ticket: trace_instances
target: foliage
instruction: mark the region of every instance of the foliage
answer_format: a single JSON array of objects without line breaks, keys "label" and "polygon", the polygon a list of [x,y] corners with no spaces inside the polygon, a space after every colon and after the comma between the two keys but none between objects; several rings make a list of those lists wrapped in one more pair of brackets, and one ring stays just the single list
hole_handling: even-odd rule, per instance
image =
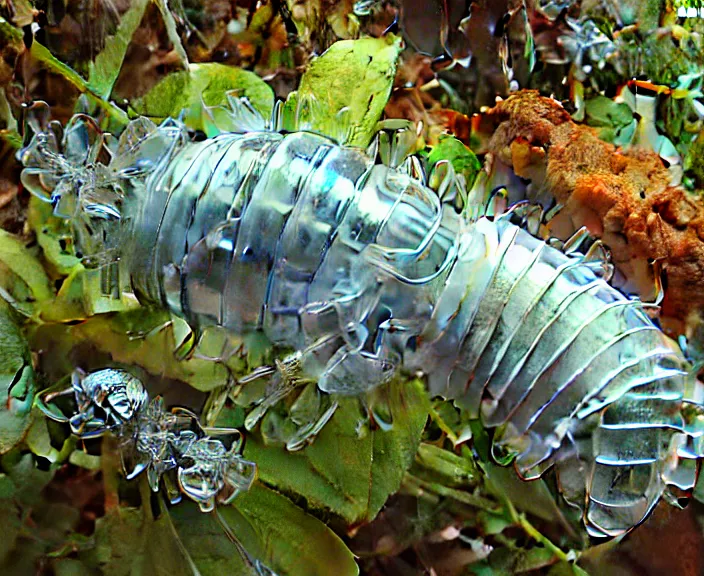
[{"label": "foliage", "polygon": [[354,146],[366,147],[372,138],[392,89],[401,44],[398,38],[389,36],[379,39],[370,38],[337,42],[318,58],[313,60],[302,78],[298,90],[289,95],[285,107],[284,128],[295,129],[304,127],[334,136],[340,134],[339,141]]},{"label": "foliage", "polygon": [[147,116],[159,121],[167,117],[184,117],[184,121],[194,129],[203,129],[201,117],[203,105],[212,106],[226,103],[225,96],[228,91],[234,90],[241,96],[246,97],[264,118],[269,118],[272,112],[274,97],[272,91],[258,76],[251,72],[214,63],[190,64],[188,71],[174,73],[165,78],[143,97],[133,102],[133,107],[137,113]]},{"label": "foliage", "polygon": [[246,457],[258,463],[260,480],[287,494],[305,498],[308,508],[340,516],[349,526],[373,520],[389,496],[398,490],[404,473],[413,460],[427,417],[427,412],[422,383],[417,380],[406,382],[396,380],[389,386],[387,399],[393,424],[389,431],[358,428],[359,412],[356,401],[346,401],[312,444],[300,453],[292,453],[279,446],[266,446],[260,437],[253,437],[248,441],[245,452]]},{"label": "foliage", "polygon": [[108,39],[104,48],[93,61],[89,62],[89,83],[92,89],[103,98],[109,98],[113,87],[119,73],[130,42],[145,13],[149,0],[137,0],[131,4],[130,8],[123,16],[116,34]]}]

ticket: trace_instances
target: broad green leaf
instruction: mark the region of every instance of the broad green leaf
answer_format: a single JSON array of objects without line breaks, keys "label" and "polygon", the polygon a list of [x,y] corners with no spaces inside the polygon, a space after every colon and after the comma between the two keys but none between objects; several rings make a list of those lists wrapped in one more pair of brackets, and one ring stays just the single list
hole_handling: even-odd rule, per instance
[{"label": "broad green leaf", "polygon": [[51,445],[51,440],[47,425],[47,419],[43,417],[39,417],[34,420],[28,432],[25,440],[28,448],[36,455],[45,458],[51,462],[56,462],[59,457],[59,451]]},{"label": "broad green leaf", "polygon": [[598,95],[586,101],[586,121],[588,125],[596,127],[620,127],[629,124],[633,118],[633,114],[629,106],[624,103],[619,103],[605,96]]},{"label": "broad green leaf", "polygon": [[12,110],[8,101],[5,88],[0,88],[0,128],[1,128],[0,132],[10,139],[19,137],[17,130],[17,122],[12,113]]},{"label": "broad green leaf", "polygon": [[[243,545],[249,550],[254,548],[255,544],[251,539],[256,537],[256,545],[263,553],[262,561],[276,572],[293,576],[324,576],[330,574],[341,576],[356,575],[359,571],[352,554],[339,537],[317,519],[306,513],[281,494],[260,485],[255,485],[251,490],[238,496],[232,506],[221,510],[222,516],[241,538]],[[238,533],[237,527],[244,528]]]},{"label": "broad green leaf", "polygon": [[[248,559],[243,556],[237,546],[227,538],[225,529],[214,514],[204,514],[193,502],[184,501],[170,510],[171,521],[184,547],[196,566],[201,576],[219,576],[225,574],[229,576],[257,576],[255,571],[248,564]],[[249,556],[254,556],[259,553],[255,534],[247,546]],[[238,540],[242,543],[242,536],[239,531],[235,534]],[[253,541],[256,549],[249,549]],[[217,513],[221,513],[223,508],[219,508]],[[233,531],[236,526],[231,526]]]},{"label": "broad green leaf", "polygon": [[143,97],[133,102],[133,107],[138,113],[158,120],[168,117],[176,118],[185,113],[184,121],[193,129],[203,129],[202,116],[203,105],[214,106],[221,104],[227,105],[226,92],[234,90],[246,98],[264,118],[270,118],[275,98],[272,89],[260,78],[252,72],[238,68],[217,63],[205,63],[203,64],[191,64],[188,71],[172,73],[163,79]]},{"label": "broad green leaf", "polygon": [[71,558],[61,558],[52,562],[53,573],[57,576],[90,576],[92,572],[79,561]]},{"label": "broad green leaf", "polygon": [[101,313],[129,310],[139,305],[134,298],[123,293],[120,298],[107,297],[102,294],[100,286],[100,270],[86,270],[75,255],[70,221],[54,216],[51,205],[32,196],[29,203],[28,220],[34,232],[47,264],[47,269],[52,276],[67,276],[63,281],[54,299],[45,301],[41,307],[41,319],[50,322],[64,322],[83,319],[89,316]]},{"label": "broad green leaf", "polygon": [[[23,282],[31,293],[33,300],[40,302],[52,298],[53,295],[48,278],[43,268],[31,250],[27,248],[21,239],[3,230],[0,230],[0,263],[14,275],[13,280]],[[8,278],[2,278],[2,286],[11,293],[14,291],[12,286],[8,286]]]},{"label": "broad green leaf", "polygon": [[37,41],[33,41],[30,52],[35,58],[41,62],[51,71],[63,77],[82,92],[86,91],[88,88],[86,83],[79,73],[66,64],[54,57],[48,49]]},{"label": "broad green leaf", "polygon": [[400,38],[389,35],[383,38],[368,38],[338,41],[319,57],[313,60],[301,79],[299,90],[290,94],[285,106],[284,127],[289,130],[308,129],[333,137],[348,145],[366,147],[375,133],[375,126],[380,119],[392,90],[401,44]]},{"label": "broad green leaf", "polygon": [[114,36],[107,38],[103,49],[89,65],[89,84],[95,93],[105,99],[110,97],[113,86],[119,75],[125,55],[134,33],[139,26],[150,0],[133,0],[127,12],[123,15],[119,26]]},{"label": "broad green leaf", "polygon": [[69,462],[74,465],[89,470],[99,470],[101,467],[101,460],[100,456],[88,454],[84,451],[79,449],[72,452],[69,457]]},{"label": "broad green leaf", "polygon": [[494,513],[483,510],[479,512],[478,517],[482,527],[482,533],[486,535],[492,535],[501,534],[505,529],[514,524],[508,514],[503,511],[500,513]]},{"label": "broad green leaf", "polygon": [[[56,491],[44,491],[53,476],[53,471],[42,471],[37,468],[36,458],[30,454],[22,454],[20,450],[16,450],[2,458],[1,468],[7,472],[0,475],[0,512],[2,519],[0,530],[0,574],[11,576],[23,576],[27,574],[36,574],[42,565],[56,564],[49,558],[58,560],[63,556],[74,553],[91,544],[88,537],[75,533],[81,518],[81,512],[77,506],[55,501]],[[57,570],[51,573],[81,575],[88,573],[74,570],[73,571]]]},{"label": "broad green leaf", "polygon": [[0,514],[3,520],[0,523],[0,568],[5,564],[8,556],[15,547],[15,543],[21,528],[21,521],[16,512],[16,504],[10,499],[0,499]]},{"label": "broad green leaf", "polygon": [[140,308],[139,303],[133,294],[123,290],[118,298],[103,294],[101,290],[101,271],[97,269],[86,269],[79,263],[63,281],[54,300],[44,302],[40,316],[43,321],[52,322],[66,322],[85,319],[91,316],[111,312],[123,312]]},{"label": "broad green leaf", "polygon": [[32,422],[31,411],[35,387],[34,376],[29,350],[26,341],[15,320],[13,312],[5,302],[0,299],[0,454],[5,454],[20,443],[25,437]]},{"label": "broad green leaf", "polygon": [[[52,473],[36,471],[32,454],[20,456],[18,449],[11,456],[5,455],[0,468],[8,472],[0,474],[0,533],[0,573],[9,576],[36,573],[36,561],[44,551],[44,543],[34,542],[21,536],[27,534],[27,527],[26,517],[30,508],[40,503],[39,494],[52,476]],[[44,538],[51,528],[45,522],[42,527]]]},{"label": "broad green leaf", "polygon": [[43,501],[42,490],[51,480],[54,475],[54,471],[46,471],[38,469],[33,455],[19,450],[14,450],[2,456],[1,467],[7,474],[0,474],[0,499],[11,498],[27,506],[36,506]]},{"label": "broad green leaf", "polygon": [[23,39],[23,34],[21,30],[13,25],[0,15],[0,39],[5,43],[12,43],[21,46]]},{"label": "broad green leaf", "polygon": [[[258,560],[278,574],[290,576],[352,576],[359,573],[352,554],[336,534],[316,518],[306,513],[284,496],[259,484],[255,484],[249,491],[239,495],[231,506],[218,508],[217,512],[253,561]],[[224,529],[213,516],[203,514],[191,503],[184,503],[171,510],[172,519],[184,545],[203,576],[251,574],[235,545],[224,537]]]},{"label": "broad green leaf", "polygon": [[0,141],[5,143],[12,148],[19,149],[22,145],[22,138],[19,133],[15,130],[7,129],[0,129]]},{"label": "broad green leaf", "polygon": [[598,95],[586,101],[586,124],[598,128],[599,137],[618,146],[625,146],[631,143],[635,135],[637,124],[630,106],[622,102],[617,102],[605,96]]},{"label": "broad green leaf", "polygon": [[260,481],[283,492],[304,498],[308,506],[316,510],[334,512],[350,524],[373,520],[389,496],[398,490],[405,472],[411,464],[416,453],[427,418],[428,408],[423,382],[419,380],[402,381],[398,379],[389,384],[388,396],[393,425],[389,431],[358,429],[359,411],[357,400],[343,400],[338,410],[313,443],[300,452],[288,452],[280,446],[265,446],[258,436],[249,436],[245,449],[245,456],[258,464]]}]

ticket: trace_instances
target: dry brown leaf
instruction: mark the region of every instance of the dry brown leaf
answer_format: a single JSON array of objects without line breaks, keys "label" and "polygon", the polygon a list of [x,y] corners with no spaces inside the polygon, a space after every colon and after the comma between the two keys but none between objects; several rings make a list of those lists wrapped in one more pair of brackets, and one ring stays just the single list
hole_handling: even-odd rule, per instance
[{"label": "dry brown leaf", "polygon": [[[704,311],[704,294],[700,288],[704,279],[704,203],[700,197],[688,194],[683,188],[669,186],[670,174],[656,153],[640,150],[623,150],[600,140],[593,129],[574,123],[569,114],[558,102],[532,91],[521,91],[501,102],[486,114],[482,124],[495,129],[488,145],[489,152],[514,170],[518,176],[532,181],[533,193],[548,192],[565,207],[564,216],[569,217],[569,228],[576,229],[584,225],[610,248],[613,260],[632,286],[645,298],[652,296],[654,283],[650,263],[656,259],[661,263],[666,284],[663,319],[670,330],[679,334]],[[563,228],[560,235],[572,232]]]}]

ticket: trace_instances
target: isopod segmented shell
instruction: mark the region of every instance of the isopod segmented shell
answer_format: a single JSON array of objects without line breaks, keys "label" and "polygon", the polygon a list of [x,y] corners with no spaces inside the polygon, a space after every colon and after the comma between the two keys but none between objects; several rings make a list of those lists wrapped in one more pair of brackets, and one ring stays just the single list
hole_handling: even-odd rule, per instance
[{"label": "isopod segmented shell", "polygon": [[[195,414],[181,407],[165,411],[163,399],[159,397],[150,400],[142,382],[124,370],[108,368],[87,374],[78,369],[73,372],[71,388],[60,391],[46,389],[39,395],[38,406],[50,419],[60,422],[69,422],[73,433],[83,439],[97,437],[109,432],[119,439],[123,468],[128,480],[145,471],[151,489],[157,493],[163,478],[171,503],[180,502],[182,493],[197,502],[204,513],[212,511],[217,500],[228,504],[241,492],[249,489],[256,478],[256,464],[241,457],[242,439],[239,430],[227,428],[203,428]],[[68,418],[55,406],[51,409],[48,404],[68,391],[75,393],[76,413]],[[230,437],[229,447],[222,441]]]},{"label": "isopod segmented shell", "polygon": [[[565,499],[583,509],[585,523],[593,535],[619,536],[642,521],[671,485],[689,491],[695,484],[700,433],[699,416],[685,418],[695,378],[680,349],[653,324],[641,303],[627,298],[606,282],[607,264],[598,256],[562,253],[513,224],[508,217],[471,219],[441,201],[435,192],[403,171],[379,164],[366,154],[310,132],[229,132],[194,142],[180,123],[169,119],[158,128],[145,119],[135,120],[122,135],[110,162],[97,160],[104,145],[89,119],[76,117],[62,134],[41,127],[21,156],[26,167],[22,180],[32,192],[59,205],[75,207],[72,217],[86,261],[112,270],[119,255],[119,268],[140,298],[163,304],[198,329],[214,324],[237,334],[263,333],[272,345],[297,352],[279,366],[281,385],[247,422],[249,427],[293,385],[289,373],[316,380],[321,391],[330,395],[358,395],[385,382],[397,371],[426,373],[430,392],[453,400],[494,432],[494,450],[514,455],[517,471],[525,478],[537,477],[554,464]],[[291,446],[301,447],[331,416],[336,404],[327,403]]]}]

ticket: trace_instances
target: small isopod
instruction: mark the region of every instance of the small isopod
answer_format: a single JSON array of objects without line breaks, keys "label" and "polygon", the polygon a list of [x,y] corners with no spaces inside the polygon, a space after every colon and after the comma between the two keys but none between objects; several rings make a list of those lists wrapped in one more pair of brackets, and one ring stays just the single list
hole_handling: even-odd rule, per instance
[{"label": "small isopod", "polygon": [[[41,394],[39,406],[48,417],[58,422],[69,422],[73,433],[80,438],[87,439],[112,433],[119,439],[124,471],[129,480],[146,470],[151,489],[157,493],[163,480],[172,504],[180,502],[182,493],[198,503],[202,511],[209,512],[214,509],[216,500],[228,505],[241,492],[249,489],[256,477],[256,464],[241,458],[242,438],[239,430],[223,428],[202,428],[195,414],[183,408],[176,408],[166,412],[162,398],[158,397],[150,401],[142,383],[127,371],[109,368],[87,374],[78,368],[73,372],[71,385],[68,389],[59,391],[48,390]],[[73,392],[77,407],[76,414],[66,418],[58,411],[49,407],[53,399],[68,392]],[[229,449],[219,437],[231,437]]]}]

